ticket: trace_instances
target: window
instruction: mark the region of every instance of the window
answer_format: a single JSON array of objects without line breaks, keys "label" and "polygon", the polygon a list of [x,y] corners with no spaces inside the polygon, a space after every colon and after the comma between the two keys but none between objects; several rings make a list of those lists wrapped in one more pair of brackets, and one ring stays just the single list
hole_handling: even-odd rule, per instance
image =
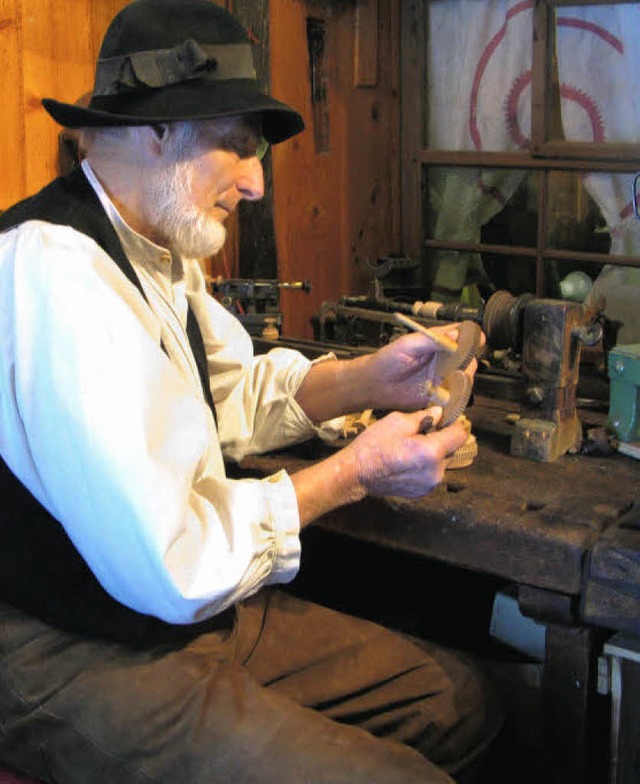
[{"label": "window", "polygon": [[559,0],[416,0],[402,4],[402,149],[403,171],[402,231],[405,254],[422,260],[423,277],[419,283],[433,300],[478,302],[496,290],[599,303],[610,320],[621,322],[618,343],[640,342],[640,221],[634,214],[634,179],[640,167],[640,4],[636,2],[570,2]]}]

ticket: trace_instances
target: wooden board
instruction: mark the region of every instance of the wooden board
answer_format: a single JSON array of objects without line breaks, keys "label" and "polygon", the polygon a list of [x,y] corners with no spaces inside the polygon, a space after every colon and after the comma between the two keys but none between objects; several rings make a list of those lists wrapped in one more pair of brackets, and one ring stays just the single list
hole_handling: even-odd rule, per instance
[{"label": "wooden board", "polygon": [[[397,68],[399,3],[395,0],[380,0],[378,7],[378,73],[376,86],[354,87],[354,9],[351,3],[338,4],[318,1],[292,3],[287,0],[271,0],[271,80],[273,95],[302,112],[307,128],[303,134],[273,149],[275,229],[280,280],[312,280],[312,293],[283,292],[284,335],[311,338],[311,317],[317,314],[323,301],[349,293],[364,293],[368,283],[360,259],[376,260],[380,256],[399,251],[399,97]],[[326,54],[328,79],[329,151],[320,153],[315,150],[306,33],[307,16],[324,18],[326,27]]]},{"label": "wooden board", "polygon": [[3,134],[0,152],[3,176],[0,186],[0,209],[4,209],[16,201],[36,191],[58,174],[58,136],[61,129],[49,116],[41,105],[43,96],[73,102],[92,88],[96,56],[104,33],[112,17],[126,4],[126,0],[0,0],[0,65],[4,71],[0,89],[3,101]]},{"label": "wooden board", "polygon": [[0,186],[0,209],[4,209],[25,194],[25,159],[23,154],[25,133],[22,108],[22,78],[20,48],[20,12],[18,0],[0,0],[0,62],[3,74],[0,84],[0,97],[3,108],[3,133],[0,145],[0,168],[3,174]]},{"label": "wooden board", "polygon": [[[606,530],[615,528],[626,512],[640,501],[640,466],[628,457],[565,456],[552,463],[540,463],[510,456],[510,426],[504,416],[515,407],[507,402],[482,399],[468,411],[479,446],[479,454],[470,468],[446,472],[445,482],[429,496],[412,501],[397,498],[373,499],[325,515],[320,524],[333,531],[411,553],[415,553],[524,584],[575,596],[582,594],[586,557]],[[291,452],[243,461],[242,468],[272,474],[282,466],[293,472],[326,455],[329,448],[314,441]]]},{"label": "wooden board", "polygon": [[606,531],[596,544],[590,555],[582,604],[582,615],[588,622],[640,635],[640,504],[632,509],[617,525]]}]

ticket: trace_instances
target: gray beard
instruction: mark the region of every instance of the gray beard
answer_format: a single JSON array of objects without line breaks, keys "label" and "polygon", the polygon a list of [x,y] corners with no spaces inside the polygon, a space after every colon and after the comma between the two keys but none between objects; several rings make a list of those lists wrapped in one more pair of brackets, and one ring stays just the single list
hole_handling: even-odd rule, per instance
[{"label": "gray beard", "polygon": [[190,199],[190,189],[193,173],[193,166],[190,161],[177,161],[173,166],[152,179],[148,185],[148,218],[160,236],[164,237],[170,250],[185,258],[204,258],[218,253],[224,245],[226,238],[226,229],[221,223],[193,206]]}]

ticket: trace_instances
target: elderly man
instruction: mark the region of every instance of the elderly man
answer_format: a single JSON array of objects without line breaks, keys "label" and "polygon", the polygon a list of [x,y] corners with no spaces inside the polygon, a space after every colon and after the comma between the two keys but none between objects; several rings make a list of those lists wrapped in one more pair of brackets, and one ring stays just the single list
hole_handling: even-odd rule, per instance
[{"label": "elderly man", "polygon": [[[91,102],[84,107],[45,100],[45,107],[60,124],[80,130],[83,165],[3,214],[0,225],[0,476],[3,510],[0,538],[0,758],[46,781],[85,784],[253,782],[446,782],[476,759],[496,732],[499,721],[476,674],[455,655],[277,592],[271,585],[291,581],[299,565],[300,529],[321,514],[369,495],[421,496],[440,482],[447,458],[466,438],[460,425],[420,434],[425,415],[438,419],[439,409],[424,409],[424,382],[431,377],[435,344],[427,335],[408,335],[372,355],[343,363],[329,356],[313,364],[296,352],[280,348],[258,358],[239,322],[207,294],[197,258],[219,251],[225,239],[224,221],[241,199],[256,200],[264,195],[260,151],[303,130],[298,113],[258,91],[247,34],[234,18],[207,0],[135,0],[116,17],[103,40]],[[394,411],[323,462],[290,476],[283,471],[262,481],[228,479],[223,461],[319,436],[330,437],[335,416],[373,406]]]}]

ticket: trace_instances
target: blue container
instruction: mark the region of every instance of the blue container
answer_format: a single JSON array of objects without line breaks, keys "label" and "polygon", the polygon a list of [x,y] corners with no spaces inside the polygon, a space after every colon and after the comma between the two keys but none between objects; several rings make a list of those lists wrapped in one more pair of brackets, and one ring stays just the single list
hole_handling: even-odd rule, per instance
[{"label": "blue container", "polygon": [[629,442],[635,442],[640,441],[640,344],[617,345],[610,351],[608,361],[608,371],[610,382],[610,395],[607,425],[620,441]]}]

